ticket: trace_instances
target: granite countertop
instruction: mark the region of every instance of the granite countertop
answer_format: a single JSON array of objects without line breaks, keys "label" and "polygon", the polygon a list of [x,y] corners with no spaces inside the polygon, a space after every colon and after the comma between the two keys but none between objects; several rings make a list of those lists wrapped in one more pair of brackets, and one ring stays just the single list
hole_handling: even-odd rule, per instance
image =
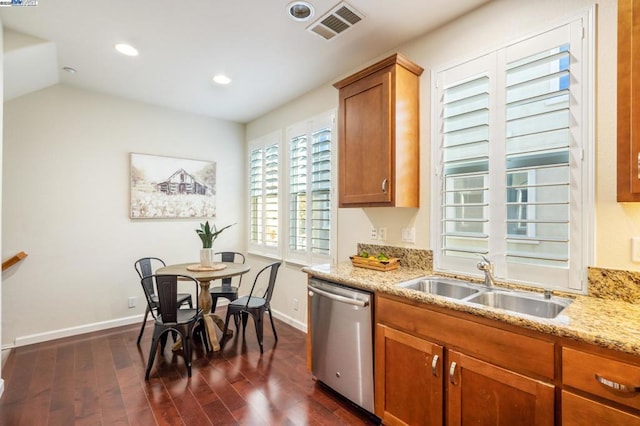
[{"label": "granite countertop", "polygon": [[383,272],[355,267],[349,262],[333,265],[325,264],[302,268],[303,272],[316,277],[359,288],[402,297],[415,301],[460,311],[553,335],[564,337],[635,355],[640,355],[640,305],[619,301],[587,296],[576,296],[573,302],[555,319],[547,319],[514,313],[499,309],[481,306],[399,287],[397,283],[432,274],[421,269],[402,267],[392,271]]}]

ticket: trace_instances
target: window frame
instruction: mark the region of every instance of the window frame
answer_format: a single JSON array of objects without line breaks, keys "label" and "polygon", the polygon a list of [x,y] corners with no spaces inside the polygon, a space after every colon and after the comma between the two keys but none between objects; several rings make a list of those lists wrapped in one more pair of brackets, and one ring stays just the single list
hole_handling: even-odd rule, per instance
[{"label": "window frame", "polygon": [[[259,242],[252,241],[252,202],[251,161],[252,153],[258,149],[264,150],[269,147],[277,144],[278,160],[278,185],[281,190],[282,186],[282,131],[276,131],[255,139],[247,144],[248,151],[247,154],[248,174],[247,194],[248,206],[247,225],[248,233],[247,237],[249,253],[267,257],[280,258],[280,248],[282,244],[282,220],[279,207],[278,208],[277,230],[278,234],[276,246],[270,246],[265,243],[265,238],[266,228],[264,224],[266,220],[266,209],[264,205],[260,208],[262,224],[262,240]],[[280,195],[278,195],[278,206],[280,206],[282,201]]]},{"label": "window frame", "polygon": [[[581,104],[579,131],[581,146],[577,153],[580,157],[582,175],[576,177],[570,167],[571,181],[579,180],[581,186],[570,184],[571,198],[570,207],[575,210],[573,192],[578,190],[581,201],[581,219],[578,226],[570,225],[570,235],[580,235],[582,239],[581,248],[574,243],[569,243],[569,259],[579,267],[570,266],[567,282],[560,284],[542,279],[537,281],[534,274],[514,279],[507,272],[506,251],[491,253],[491,236],[489,257],[494,263],[496,277],[500,280],[537,287],[554,288],[577,293],[587,293],[587,266],[593,263],[594,253],[595,168],[594,115],[595,47],[594,22],[595,8],[592,7],[582,13],[520,39],[507,43],[481,55],[476,55],[466,60],[444,65],[432,70],[432,136],[431,207],[431,244],[434,254],[434,271],[450,273],[463,273],[470,276],[482,277],[482,273],[475,268],[479,258],[462,258],[446,263],[442,261],[442,223],[443,215],[441,186],[444,178],[441,174],[443,149],[440,145],[443,135],[441,128],[443,122],[440,95],[444,92],[439,77],[441,73],[487,57],[503,55],[506,49],[536,38],[556,29],[581,22],[581,41],[577,47],[571,39],[572,49],[580,48],[582,80],[576,90],[580,90]],[[506,64],[510,62],[503,58],[504,68],[492,67],[489,72],[495,73],[497,92],[491,96],[490,103],[499,102],[506,106],[504,96],[506,85],[500,85],[506,71]],[[498,189],[489,195],[489,208],[499,202],[505,203],[507,199],[506,191],[503,195]],[[503,129],[490,129],[490,141],[499,140],[503,146],[506,142],[506,136]],[[506,126],[507,119],[505,115],[497,119],[493,117],[490,122],[491,127]],[[499,177],[495,171],[489,177],[489,188],[496,183],[496,179],[506,179],[506,173]],[[484,73],[479,72],[471,78],[467,73],[467,79],[477,78]],[[503,235],[507,236],[507,226],[505,220]],[[497,155],[492,147],[490,153],[493,158]],[[500,161],[507,157],[503,155],[492,162]],[[506,187],[506,180],[501,184],[497,188]],[[497,245],[506,249],[506,242]],[[528,227],[527,234],[536,231]],[[571,219],[576,215],[572,209]],[[489,228],[500,225],[492,224]],[[569,150],[575,155],[576,151]]]},{"label": "window frame", "polygon": [[[289,263],[304,266],[321,263],[335,262],[337,242],[337,194],[335,190],[337,181],[337,143],[336,110],[333,109],[290,125],[261,137],[254,139],[247,144],[248,180],[247,190],[248,198],[248,253],[283,260]],[[330,233],[329,254],[325,255],[312,252],[310,243],[305,250],[290,250],[290,236],[289,225],[291,210],[290,177],[291,169],[290,134],[304,132],[309,137],[308,142],[311,143],[312,134],[325,125],[330,125],[331,139],[330,201]],[[279,182],[278,207],[278,246],[273,248],[252,242],[251,225],[252,218],[251,187],[251,155],[254,150],[272,145],[275,140],[278,144],[278,176]],[[306,193],[309,200],[312,193],[311,188],[311,146],[307,145],[307,175]],[[312,236],[308,234],[306,238],[310,241]],[[310,233],[312,228],[307,228]]]}]

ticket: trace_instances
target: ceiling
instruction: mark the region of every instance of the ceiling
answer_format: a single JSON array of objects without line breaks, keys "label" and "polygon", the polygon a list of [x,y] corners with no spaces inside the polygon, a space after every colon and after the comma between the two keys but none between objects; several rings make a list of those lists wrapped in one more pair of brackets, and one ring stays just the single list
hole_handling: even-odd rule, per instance
[{"label": "ceiling", "polygon": [[[402,44],[476,8],[489,0],[347,0],[348,4],[364,15],[364,19],[329,41],[305,29],[313,22],[337,5],[340,0],[306,0],[315,7],[315,15],[307,22],[294,21],[287,13],[289,0],[202,0],[190,1],[146,0],[40,0],[36,7],[1,7],[0,17],[5,28],[37,38],[23,37],[22,42],[12,42],[15,54],[5,54],[5,92],[12,94],[11,85],[23,85],[20,95],[58,82],[179,110],[242,123],[248,122],[322,84],[328,84]],[[115,52],[113,46],[120,42],[131,43],[141,52],[138,57],[126,57]],[[223,87],[212,82],[212,76],[222,72],[233,80]],[[12,68],[22,81],[6,80],[7,69]],[[44,53],[34,54],[33,44],[44,48]],[[78,70],[73,74],[63,71],[64,66]]]}]

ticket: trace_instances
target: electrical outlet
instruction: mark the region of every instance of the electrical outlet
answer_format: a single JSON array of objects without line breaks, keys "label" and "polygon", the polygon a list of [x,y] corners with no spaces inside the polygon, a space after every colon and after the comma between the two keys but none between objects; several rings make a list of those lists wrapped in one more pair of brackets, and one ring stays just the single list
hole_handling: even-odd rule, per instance
[{"label": "electrical outlet", "polygon": [[293,300],[293,309],[294,311],[298,311],[299,305],[298,300],[299,299],[295,298]]},{"label": "electrical outlet", "polygon": [[377,228],[373,227],[371,229],[371,234],[370,239],[373,240],[377,240],[378,238],[378,232]]},{"label": "electrical outlet", "polygon": [[134,296],[130,296],[128,299],[128,307],[130,308],[134,308],[136,305],[136,297]]},{"label": "electrical outlet", "polygon": [[382,241],[386,241],[387,237],[387,228],[385,227],[382,227],[378,228],[378,240]]}]

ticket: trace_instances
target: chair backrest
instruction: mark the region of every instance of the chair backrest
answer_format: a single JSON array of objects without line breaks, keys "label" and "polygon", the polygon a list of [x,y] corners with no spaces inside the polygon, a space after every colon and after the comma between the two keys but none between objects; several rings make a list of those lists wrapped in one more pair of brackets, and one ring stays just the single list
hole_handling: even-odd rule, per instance
[{"label": "chair backrest", "polygon": [[[228,251],[223,252],[218,252],[214,255],[219,255],[222,262],[245,263],[245,257],[243,253]],[[221,280],[223,287],[231,287],[232,278],[230,277],[226,277]],[[241,285],[242,275],[240,275],[238,281],[238,287]]]},{"label": "chair backrest", "polygon": [[[278,270],[282,262],[278,261],[266,266],[258,272],[255,279],[249,296],[256,296],[252,293],[254,293],[257,283],[262,274],[268,270],[270,271],[269,275],[268,284],[264,294],[261,296],[269,303],[271,299],[277,276]],[[247,301],[247,306],[248,306],[250,298]]]},{"label": "chair backrest", "polygon": [[[166,274],[159,275],[151,275],[140,280],[145,289],[144,280],[151,280],[152,286],[155,281],[155,289],[158,299],[158,303],[157,312],[160,316],[163,323],[175,323],[177,320],[177,314],[180,307],[177,298],[178,288],[177,284],[178,280],[189,281],[193,282],[196,296],[196,306],[198,306],[198,281],[192,277],[184,275]],[[149,293],[144,289],[149,302],[150,297]],[[157,319],[156,313],[152,310],[152,315]]]},{"label": "chair backrest", "polygon": [[134,263],[134,267],[139,276],[142,281],[143,289],[145,289],[145,293],[148,292],[153,296],[155,293],[153,282],[154,281],[144,278],[153,275],[154,271],[152,264],[152,262],[159,262],[162,266],[166,266],[165,262],[161,259],[156,257],[146,257],[138,260]]}]

